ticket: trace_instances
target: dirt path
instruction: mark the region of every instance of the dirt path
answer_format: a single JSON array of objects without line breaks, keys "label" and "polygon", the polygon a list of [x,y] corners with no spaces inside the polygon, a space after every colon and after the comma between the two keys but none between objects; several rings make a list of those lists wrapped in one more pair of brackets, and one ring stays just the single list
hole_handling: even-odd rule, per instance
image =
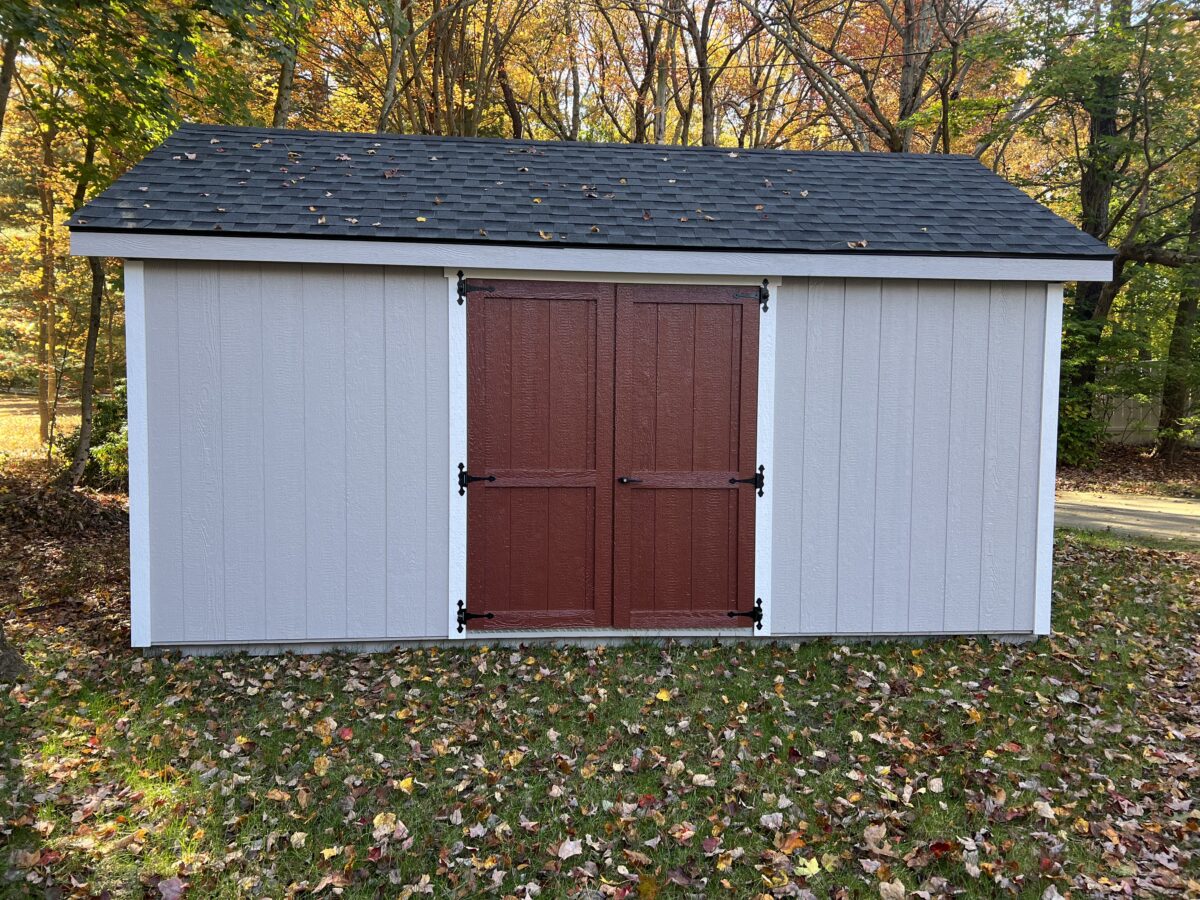
[{"label": "dirt path", "polygon": [[1088,491],[1059,491],[1056,496],[1055,520],[1056,526],[1095,531],[1101,531],[1195,542],[1200,542],[1200,500],[1160,496]]}]

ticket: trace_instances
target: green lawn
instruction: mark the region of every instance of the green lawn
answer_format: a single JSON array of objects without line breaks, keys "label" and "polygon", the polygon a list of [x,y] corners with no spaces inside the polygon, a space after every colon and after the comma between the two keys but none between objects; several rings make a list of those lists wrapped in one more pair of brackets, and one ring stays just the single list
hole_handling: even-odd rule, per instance
[{"label": "green lawn", "polygon": [[[1200,687],[1200,556],[1063,534],[1058,547],[1054,638],[1024,645],[974,641],[657,646],[412,649],[371,656],[192,659],[146,659],[120,647],[120,629],[94,610],[91,629],[35,615],[17,620],[16,635],[41,674],[0,696],[0,895],[42,897],[53,884],[69,895],[235,897],[341,893],[345,896],[837,896],[902,897],[905,891],[1027,897],[1200,894]],[[69,594],[67,573],[78,572],[80,603],[123,602],[101,574],[72,560],[68,548],[31,548],[15,579],[24,609]],[[58,577],[44,583],[39,553],[56,561]]]}]

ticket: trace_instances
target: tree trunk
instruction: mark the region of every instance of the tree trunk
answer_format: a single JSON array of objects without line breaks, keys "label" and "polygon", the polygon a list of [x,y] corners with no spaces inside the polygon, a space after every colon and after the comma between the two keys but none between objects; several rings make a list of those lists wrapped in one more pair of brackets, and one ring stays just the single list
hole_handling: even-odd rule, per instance
[{"label": "tree trunk", "polygon": [[[1158,426],[1157,445],[1158,453],[1169,463],[1177,462],[1187,444],[1182,431],[1185,419],[1189,416],[1192,404],[1193,384],[1197,370],[1195,331],[1200,294],[1200,266],[1184,266],[1181,271],[1180,295],[1169,346]],[[1189,254],[1200,254],[1200,172],[1198,172],[1197,189],[1189,219],[1189,234],[1187,248]]]},{"label": "tree trunk", "polygon": [[6,682],[12,683],[28,672],[28,666],[14,648],[8,643],[5,635],[2,621],[0,621],[0,683]]},{"label": "tree trunk", "polygon": [[283,56],[280,62],[277,90],[272,116],[272,127],[279,128],[286,127],[291,108],[295,73],[297,63],[298,49],[297,43],[293,43],[284,49]]},{"label": "tree trunk", "polygon": [[81,423],[75,455],[69,470],[67,480],[71,488],[77,488],[83,477],[89,457],[92,426],[97,343],[101,323],[102,305],[105,289],[105,272],[103,260],[99,257],[88,257],[91,276],[90,312],[81,384]]},{"label": "tree trunk", "polygon": [[20,40],[13,35],[4,42],[2,63],[0,61],[0,135],[2,135],[5,116],[10,95],[15,75],[16,62],[20,44]]},{"label": "tree trunk", "polygon": [[53,144],[56,131],[48,129],[42,134],[42,159],[38,179],[38,191],[41,214],[39,233],[40,276],[38,293],[39,331],[38,361],[39,365],[38,398],[40,439],[44,444],[50,437],[51,399],[56,394],[54,361],[56,352],[56,309],[55,296],[57,287],[54,236],[55,199],[53,187]]}]

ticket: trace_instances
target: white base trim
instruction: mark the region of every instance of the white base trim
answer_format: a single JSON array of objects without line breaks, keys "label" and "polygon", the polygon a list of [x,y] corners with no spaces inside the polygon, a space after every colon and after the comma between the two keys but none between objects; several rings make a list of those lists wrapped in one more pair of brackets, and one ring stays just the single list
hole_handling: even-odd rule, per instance
[{"label": "white base trim", "polygon": [[[684,644],[695,643],[750,643],[799,644],[822,640],[850,643],[892,641],[920,642],[932,639],[951,638],[969,640],[985,636],[992,640],[1016,643],[1032,642],[1037,636],[1028,632],[990,632],[947,634],[934,632],[877,634],[863,633],[822,635],[816,634],[793,634],[764,637],[749,634],[745,628],[738,632],[701,629],[672,631],[638,630],[619,631],[578,629],[554,631],[474,633],[467,638],[465,646],[508,646],[527,645],[590,646],[603,645],[614,646],[638,643],[655,644],[668,641]],[[440,638],[375,638],[371,639],[248,643],[244,642],[180,643],[155,645],[144,652],[146,656],[156,656],[177,652],[183,655],[210,656],[246,653],[252,655],[275,655],[290,653],[303,655],[342,652],[359,654],[389,652],[397,648],[420,648],[429,647],[462,648],[465,642]]]},{"label": "white base trim", "polygon": [[1048,635],[1051,631],[1052,584],[1054,537],[1054,513],[1061,344],[1063,311],[1063,286],[1060,282],[1046,285],[1046,302],[1040,434],[1035,572],[1034,631],[1036,635]]},{"label": "white base trim", "polygon": [[151,645],[150,549],[149,480],[148,458],[149,450],[144,264],[138,261],[125,261],[124,284],[128,421],[129,515],[130,537],[131,647],[147,647]]},{"label": "white base trim", "polygon": [[71,234],[72,254],[141,258],[415,266],[496,271],[531,270],[660,275],[753,276],[772,271],[781,277],[833,277],[1040,281],[1106,281],[1112,279],[1113,261],[1104,259],[1060,259],[951,256],[947,254],[795,253],[623,249],[448,243],[407,243],[402,241],[267,237],[210,236],[76,231]]}]

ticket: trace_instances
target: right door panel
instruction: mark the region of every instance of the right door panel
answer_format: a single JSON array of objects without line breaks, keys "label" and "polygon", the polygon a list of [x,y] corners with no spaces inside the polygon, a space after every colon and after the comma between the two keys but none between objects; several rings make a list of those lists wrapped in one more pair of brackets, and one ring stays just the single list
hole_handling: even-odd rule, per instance
[{"label": "right door panel", "polygon": [[729,612],[753,608],[754,485],[734,481],[752,476],[756,467],[757,299],[738,297],[736,288],[651,285],[617,285],[614,535],[614,625],[629,628],[750,626],[750,619],[729,619]]}]

